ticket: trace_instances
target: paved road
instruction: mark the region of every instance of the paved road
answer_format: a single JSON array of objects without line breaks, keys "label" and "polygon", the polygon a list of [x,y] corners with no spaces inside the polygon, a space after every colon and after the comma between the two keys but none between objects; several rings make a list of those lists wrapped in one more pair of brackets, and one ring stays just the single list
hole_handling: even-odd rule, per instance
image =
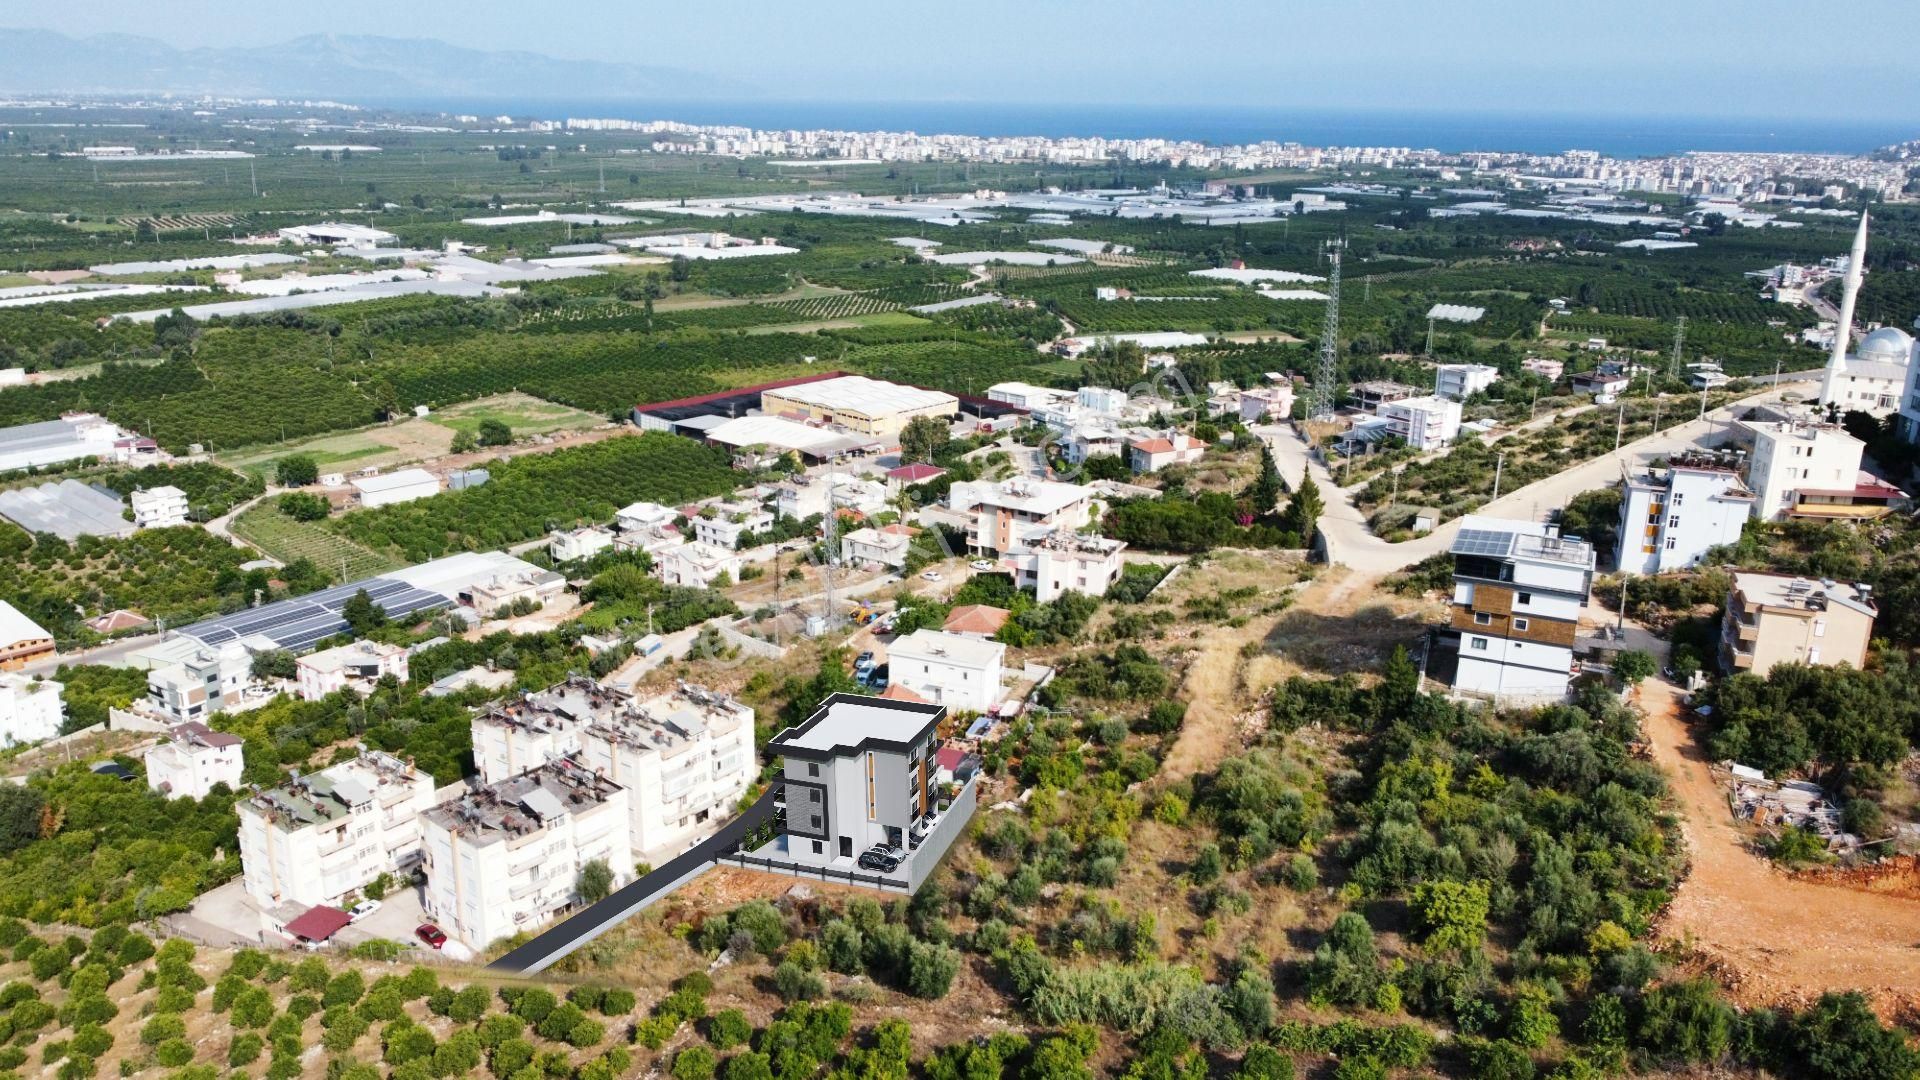
[{"label": "paved road", "polygon": [[[1374,535],[1348,493],[1339,488],[1323,465],[1311,457],[1305,441],[1289,427],[1267,427],[1256,431],[1272,450],[1281,473],[1290,485],[1297,486],[1303,471],[1310,470],[1327,503],[1321,524],[1328,562],[1342,564],[1370,577],[1401,570],[1449,548],[1459,526],[1458,518],[1423,536],[1393,545]],[[1733,415],[1777,392],[1771,385],[1766,391],[1743,398],[1697,419],[1622,446],[1621,452],[1592,459],[1555,475],[1511,491],[1475,510],[1476,514],[1518,520],[1539,521],[1577,494],[1611,483],[1619,477],[1622,462],[1636,462],[1689,447],[1715,445],[1725,440]],[[1805,390],[1811,383],[1783,377],[1780,390]]]}]

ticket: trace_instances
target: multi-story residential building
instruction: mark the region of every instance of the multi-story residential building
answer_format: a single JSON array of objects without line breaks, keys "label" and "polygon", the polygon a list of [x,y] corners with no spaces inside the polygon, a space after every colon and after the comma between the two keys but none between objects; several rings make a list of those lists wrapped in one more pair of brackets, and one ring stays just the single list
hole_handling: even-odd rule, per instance
[{"label": "multi-story residential building", "polygon": [[996,383],[989,387],[986,395],[989,401],[1009,405],[1032,412],[1044,408],[1056,407],[1076,399],[1073,391],[1041,386],[1015,381]]},{"label": "multi-story residential building", "polygon": [[971,548],[988,552],[1006,552],[1031,533],[1057,530],[1076,531],[1093,521],[1094,490],[1082,485],[1031,479],[1016,479],[998,482],[982,481],[953,483],[949,493],[949,508],[972,517],[966,540]]},{"label": "multi-story residential building", "polygon": [[1068,590],[1101,597],[1123,572],[1125,542],[1104,537],[1056,529],[1027,532],[1011,547],[1000,553],[999,564],[1012,573],[1016,586],[1033,589],[1038,602],[1049,602]]},{"label": "multi-story residential building", "polygon": [[179,526],[187,523],[189,510],[188,498],[181,489],[169,485],[136,490],[129,496],[136,528],[158,528]]},{"label": "multi-story residential building", "polygon": [[1674,456],[1664,469],[1649,468],[1625,472],[1617,542],[1616,571],[1649,574],[1694,566],[1709,549],[1737,542],[1745,523],[1750,519],[1756,496],[1739,480],[1739,462],[1729,456],[1712,454]]},{"label": "multi-story residential building", "polygon": [[1205,455],[1208,444],[1187,434],[1176,431],[1134,439],[1129,442],[1129,464],[1134,473],[1153,473],[1169,466],[1197,462]]},{"label": "multi-story residential building", "polygon": [[334,905],[383,874],[407,874],[421,862],[419,816],[433,804],[433,776],[416,769],[410,761],[377,751],[364,751],[354,759],[246,797],[237,804],[244,890],[265,909],[289,903]]},{"label": "multi-story residential building", "polygon": [[1384,402],[1376,408],[1375,415],[1385,422],[1387,433],[1400,438],[1410,447],[1418,450],[1437,449],[1451,444],[1458,436],[1462,414],[1460,402],[1434,396],[1424,396]]},{"label": "multi-story residential building", "polygon": [[660,549],[654,553],[653,574],[666,584],[693,587],[709,587],[724,576],[736,582],[745,561],[738,552],[699,542],[690,542]]},{"label": "multi-story residential building", "polygon": [[944,706],[834,693],[801,725],[783,730],[769,742],[769,752],[783,756],[786,809],[785,855],[797,863],[854,870],[860,853],[882,842],[906,850],[910,830],[931,810],[932,756],[939,747],[937,730],[947,711]]},{"label": "multi-story residential building", "polygon": [[691,684],[643,701],[580,676],[541,691],[527,694],[477,715],[471,724],[475,758],[482,780],[491,783],[568,755],[627,790],[632,848],[640,854],[677,848],[711,822],[725,818],[757,774],[753,710],[731,698]]},{"label": "multi-story residential building", "polygon": [[891,525],[881,528],[863,527],[841,535],[841,560],[850,564],[873,563],[898,569],[905,565],[912,538],[912,530],[900,525]]},{"label": "multi-story residential building", "polygon": [[690,519],[696,542],[731,551],[740,548],[743,537],[766,530],[773,524],[774,516],[755,503],[723,502],[707,508]]},{"label": "multi-story residential building", "polygon": [[350,689],[368,695],[383,676],[390,675],[403,684],[409,677],[409,651],[401,646],[363,640],[304,656],[296,660],[296,679],[299,696],[304,700],[316,701],[340,690]]},{"label": "multi-story residential building", "polygon": [[[1920,341],[1916,341],[1909,354],[1906,379],[1898,407],[1897,429],[1901,437],[1909,443],[1920,443]],[[1920,318],[1916,318],[1913,325],[1920,332]]]},{"label": "multi-story residential building", "polygon": [[1761,520],[1777,520],[1794,506],[1798,489],[1824,490],[1851,489],[1857,485],[1865,444],[1836,425],[1798,421],[1764,421],[1743,423],[1753,437],[1753,449],[1747,472],[1749,488],[1757,494],[1752,513]]},{"label": "multi-story residential building", "polygon": [[1435,396],[1462,402],[1475,393],[1489,388],[1499,377],[1498,369],[1488,365],[1472,364],[1441,364],[1436,367]]},{"label": "multi-story residential building", "polygon": [[616,512],[614,526],[622,532],[655,529],[672,525],[678,516],[678,510],[656,503],[642,501],[633,503]]},{"label": "multi-story residential building", "polygon": [[1472,515],[1464,519],[1453,545],[1455,587],[1448,626],[1434,631],[1427,673],[1458,691],[1501,700],[1554,700],[1565,695],[1574,668],[1573,649],[1579,615],[1588,597],[1595,564],[1594,550],[1588,542],[1560,537],[1551,526]]},{"label": "multi-story residential building", "polygon": [[1729,674],[1747,672],[1764,678],[1777,663],[1864,666],[1877,612],[1869,587],[1756,572],[1735,573],[1722,624],[1720,655],[1722,666]]},{"label": "multi-story residential building", "polygon": [[578,529],[555,533],[549,544],[549,553],[556,563],[564,563],[587,559],[614,546],[616,536],[612,530],[599,526],[587,526]]},{"label": "multi-story residential building", "polygon": [[633,866],[626,789],[571,760],[564,758],[490,784],[473,793],[436,806],[421,815],[421,843],[427,880],[422,908],[444,931],[476,951],[499,939],[540,926],[577,902],[580,873],[589,863],[604,862],[617,885],[630,878]]},{"label": "multi-story residential building", "polygon": [[904,687],[928,702],[977,713],[987,713],[1000,703],[1006,645],[995,641],[922,628],[895,640],[888,648],[888,677],[890,687]]},{"label": "multi-story residential building", "polygon": [[247,648],[236,641],[216,648],[203,647],[179,662],[156,668],[148,673],[146,705],[165,718],[178,722],[197,720],[224,710],[237,701],[251,681],[252,657]]},{"label": "multi-story residential building", "polygon": [[505,616],[517,602],[528,601],[537,609],[564,592],[566,583],[564,575],[552,570],[529,569],[524,571],[495,577],[473,585],[462,593],[461,598],[469,603],[483,618]]},{"label": "multi-story residential building", "polygon": [[1238,417],[1241,422],[1250,424],[1263,421],[1282,422],[1291,419],[1295,397],[1291,382],[1240,391],[1237,396]]},{"label": "multi-story residential building", "polygon": [[1529,357],[1522,362],[1522,370],[1528,372],[1539,375],[1551,382],[1556,382],[1564,375],[1565,366],[1563,361],[1553,359],[1534,357]]},{"label": "multi-story residential building", "polygon": [[50,657],[55,653],[55,643],[51,634],[6,601],[0,599],[0,671],[16,670],[35,660]]},{"label": "multi-story residential building", "polygon": [[16,673],[0,672],[0,746],[12,746],[43,741],[59,735],[64,719],[64,709],[62,697],[63,683]]},{"label": "multi-story residential building", "polygon": [[230,791],[241,789],[244,763],[241,738],[230,733],[215,731],[198,721],[173,726],[163,739],[148,751],[145,757],[148,787],[172,798],[204,799],[217,784],[225,784]]}]

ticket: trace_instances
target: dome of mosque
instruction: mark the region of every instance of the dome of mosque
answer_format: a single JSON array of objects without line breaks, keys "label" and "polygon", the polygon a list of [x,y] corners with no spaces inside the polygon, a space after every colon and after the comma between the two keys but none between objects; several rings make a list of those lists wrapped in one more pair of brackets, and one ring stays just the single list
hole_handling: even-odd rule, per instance
[{"label": "dome of mosque", "polygon": [[1855,354],[1859,359],[1900,364],[1907,363],[1915,340],[1908,333],[1896,327],[1886,326],[1867,334],[1860,342]]}]

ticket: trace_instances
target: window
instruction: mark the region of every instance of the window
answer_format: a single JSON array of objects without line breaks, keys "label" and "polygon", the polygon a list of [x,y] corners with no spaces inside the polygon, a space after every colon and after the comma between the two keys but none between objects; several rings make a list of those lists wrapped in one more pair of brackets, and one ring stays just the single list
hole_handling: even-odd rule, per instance
[{"label": "window", "polygon": [[1491,625],[1492,617],[1489,613],[1479,612],[1474,612],[1474,621],[1476,625]]},{"label": "window", "polygon": [[810,802],[819,803],[823,795],[819,789],[809,789],[808,794],[808,798]]},{"label": "window", "polygon": [[1671,495],[1671,501],[1672,505],[1677,506],[1681,505],[1683,501],[1684,493],[1676,492]]},{"label": "window", "polygon": [[823,842],[819,840],[812,840],[811,845],[812,853],[818,855],[823,854],[824,850]]},{"label": "window", "polygon": [[1530,592],[1520,592],[1516,594],[1516,603],[1524,605],[1532,603],[1532,596]]},{"label": "window", "polygon": [[1668,528],[1675,528],[1679,527],[1680,521],[1678,515],[1673,515],[1668,518]]},{"label": "window", "polygon": [[1526,618],[1521,617],[1513,619],[1513,629],[1516,631],[1525,631],[1529,628],[1530,620]]},{"label": "window", "polygon": [[1669,538],[1666,542],[1666,550],[1675,550],[1677,546],[1677,538]]},{"label": "window", "polygon": [[816,777],[820,775],[819,763],[815,762],[808,762],[808,776]]},{"label": "window", "polygon": [[1487,639],[1475,637],[1470,639],[1470,646],[1473,650],[1480,651],[1486,651],[1488,647]]}]

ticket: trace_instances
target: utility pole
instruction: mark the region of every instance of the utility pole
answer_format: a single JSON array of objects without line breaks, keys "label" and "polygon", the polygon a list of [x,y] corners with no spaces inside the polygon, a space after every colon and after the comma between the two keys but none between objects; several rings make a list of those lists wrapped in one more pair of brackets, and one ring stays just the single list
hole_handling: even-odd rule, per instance
[{"label": "utility pole", "polygon": [[1622,401],[1618,412],[1616,426],[1616,440],[1614,453],[1618,454],[1621,446],[1624,427],[1624,418],[1625,402]]},{"label": "utility pole", "polygon": [[1370,303],[1371,275],[1367,275],[1364,280],[1363,299],[1363,303]]},{"label": "utility pole", "polygon": [[1433,343],[1435,328],[1435,320],[1429,316],[1429,323],[1426,338],[1425,355],[1430,358],[1433,354]]},{"label": "utility pole", "polygon": [[250,182],[252,189],[253,195],[257,198],[259,194],[257,183],[257,171],[255,163],[251,159],[249,163],[250,177]]},{"label": "utility pole", "polygon": [[1677,378],[1680,372],[1683,353],[1684,338],[1687,319],[1685,315],[1680,315],[1677,320],[1676,330],[1670,366],[1670,375]]},{"label": "utility pole", "polygon": [[1326,422],[1334,417],[1335,399],[1334,385],[1338,376],[1338,331],[1341,261],[1344,240],[1326,242],[1331,265],[1328,286],[1328,298],[1318,367],[1312,389],[1313,395],[1310,418]]},{"label": "utility pole", "polygon": [[1496,475],[1492,497],[1489,502],[1498,501],[1503,471],[1505,452],[1498,454],[1496,468]]}]

